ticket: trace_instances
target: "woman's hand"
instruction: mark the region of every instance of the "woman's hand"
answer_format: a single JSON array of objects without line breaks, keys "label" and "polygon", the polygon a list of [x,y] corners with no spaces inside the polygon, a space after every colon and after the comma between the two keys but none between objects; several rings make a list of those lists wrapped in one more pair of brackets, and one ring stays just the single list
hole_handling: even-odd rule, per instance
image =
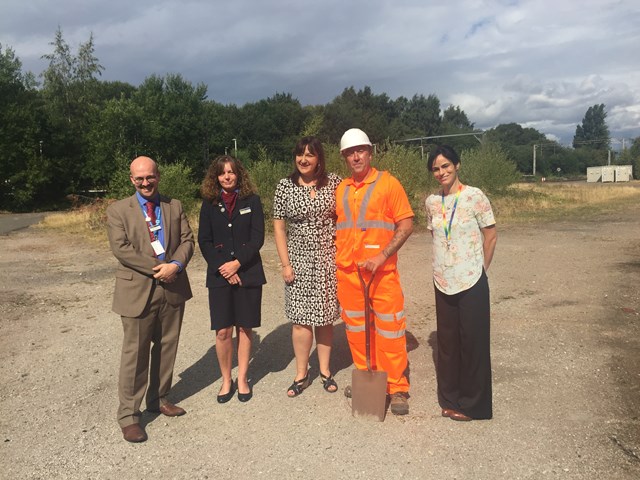
[{"label": "woman's hand", "polygon": [[219,269],[220,274],[228,281],[231,276],[235,275],[240,267],[240,262],[237,260],[234,260],[227,262],[220,266]]},{"label": "woman's hand", "polygon": [[292,284],[295,278],[295,274],[291,265],[287,265],[282,267],[282,277],[286,284]]},{"label": "woman's hand", "polygon": [[230,277],[226,279],[230,285],[237,285],[242,286],[242,283],[240,277],[236,274],[235,274]]}]

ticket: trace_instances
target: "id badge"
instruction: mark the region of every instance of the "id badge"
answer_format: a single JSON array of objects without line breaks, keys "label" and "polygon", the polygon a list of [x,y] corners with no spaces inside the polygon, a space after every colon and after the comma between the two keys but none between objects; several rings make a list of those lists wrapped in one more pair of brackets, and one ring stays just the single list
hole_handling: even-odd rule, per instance
[{"label": "id badge", "polygon": [[159,240],[156,240],[150,243],[154,251],[157,256],[165,253],[163,246]]},{"label": "id badge", "polygon": [[445,253],[445,266],[449,267],[453,266],[453,254],[450,249],[447,248],[446,252]]}]

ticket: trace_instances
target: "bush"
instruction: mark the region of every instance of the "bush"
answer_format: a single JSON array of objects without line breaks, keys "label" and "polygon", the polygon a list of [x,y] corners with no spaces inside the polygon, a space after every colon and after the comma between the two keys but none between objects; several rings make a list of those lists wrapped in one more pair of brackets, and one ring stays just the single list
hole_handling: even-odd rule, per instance
[{"label": "bush", "polygon": [[494,144],[487,144],[474,149],[466,150],[461,153],[461,158],[460,177],[463,183],[479,188],[486,194],[504,194],[510,186],[518,181],[520,177],[514,162],[509,159],[502,149]]},{"label": "bush", "polygon": [[[192,181],[192,169],[181,162],[177,163],[164,165],[158,165],[161,181],[159,190],[162,194],[181,201],[184,209],[187,213],[191,212],[198,206],[199,198],[199,185]],[[129,173],[129,160],[118,159],[116,164],[121,165],[112,176],[109,186],[109,198],[121,199],[131,195],[136,192],[130,180]]]},{"label": "bush", "polygon": [[263,207],[266,225],[273,216],[273,201],[276,187],[279,180],[289,175],[291,171],[292,167],[291,163],[279,162],[272,161],[268,156],[265,148],[259,146],[258,153],[258,160],[252,162],[248,168],[250,177],[258,191]]}]

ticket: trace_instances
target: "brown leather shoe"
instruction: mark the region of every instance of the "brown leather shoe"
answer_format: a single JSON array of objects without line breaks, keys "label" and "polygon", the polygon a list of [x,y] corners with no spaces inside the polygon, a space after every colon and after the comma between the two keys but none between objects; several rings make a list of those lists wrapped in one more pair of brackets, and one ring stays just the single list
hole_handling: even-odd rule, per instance
[{"label": "brown leather shoe", "polygon": [[185,410],[173,404],[167,402],[156,409],[151,408],[147,408],[148,411],[154,413],[161,413],[166,416],[173,417],[180,416],[186,414]]},{"label": "brown leather shoe", "polygon": [[187,413],[183,408],[170,403],[165,403],[159,407],[159,412],[166,416],[171,417],[181,416]]},{"label": "brown leather shoe", "polygon": [[133,443],[138,443],[146,441],[148,437],[146,433],[142,427],[137,423],[135,423],[122,428],[123,438],[127,441]]},{"label": "brown leather shoe", "polygon": [[446,417],[448,418],[452,416],[450,415],[456,411],[449,409],[445,409],[443,408],[441,413],[442,417]]},{"label": "brown leather shoe", "polygon": [[464,414],[460,412],[451,409],[450,413],[449,418],[456,421],[462,421],[467,422],[472,420],[472,418],[467,416]]}]

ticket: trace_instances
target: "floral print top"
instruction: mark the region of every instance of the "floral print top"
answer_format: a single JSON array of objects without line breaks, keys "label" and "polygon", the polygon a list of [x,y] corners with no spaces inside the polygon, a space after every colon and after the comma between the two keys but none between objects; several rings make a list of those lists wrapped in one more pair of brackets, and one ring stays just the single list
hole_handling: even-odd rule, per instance
[{"label": "floral print top", "polygon": [[[446,238],[442,210],[442,194],[432,194],[426,199],[427,227],[432,233],[433,241],[433,277],[436,288],[447,295],[453,295],[471,288],[478,280],[482,274],[484,261],[483,246],[483,236],[480,229],[495,225],[495,219],[489,200],[480,189],[466,185],[461,191],[451,226],[449,243]],[[450,220],[457,192],[454,192],[444,197],[447,227]]]}]

